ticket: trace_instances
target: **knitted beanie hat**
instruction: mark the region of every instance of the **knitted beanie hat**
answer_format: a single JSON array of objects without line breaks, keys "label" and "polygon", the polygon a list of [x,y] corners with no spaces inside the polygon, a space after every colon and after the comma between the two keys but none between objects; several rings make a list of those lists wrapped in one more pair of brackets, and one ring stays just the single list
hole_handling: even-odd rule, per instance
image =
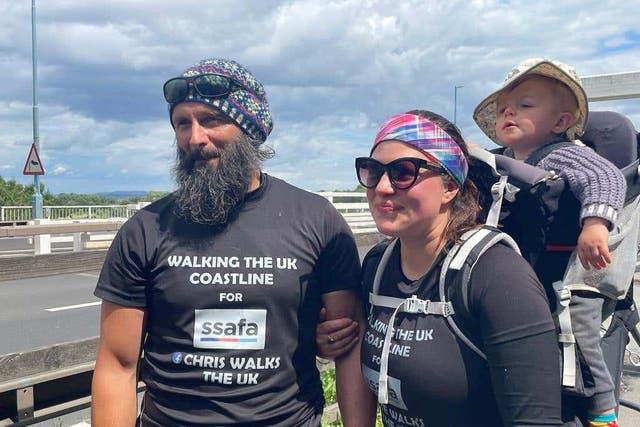
[{"label": "knitted beanie hat", "polygon": [[169,112],[170,118],[176,105],[181,102],[200,102],[212,106],[233,120],[245,133],[254,138],[264,142],[272,130],[273,124],[265,91],[263,86],[250,71],[240,64],[232,60],[222,59],[204,59],[183,72],[181,77],[194,77],[205,74],[214,74],[226,77],[238,85],[225,95],[220,97],[202,97],[191,85],[188,95],[181,101],[169,103]]}]

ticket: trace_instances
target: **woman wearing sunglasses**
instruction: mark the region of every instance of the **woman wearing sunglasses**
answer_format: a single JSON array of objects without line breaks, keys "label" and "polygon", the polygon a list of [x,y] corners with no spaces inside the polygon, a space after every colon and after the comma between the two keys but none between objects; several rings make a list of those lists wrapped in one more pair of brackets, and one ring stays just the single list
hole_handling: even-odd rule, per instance
[{"label": "woman wearing sunglasses", "polygon": [[[438,284],[440,269],[446,253],[464,232],[478,227],[477,218],[480,211],[477,189],[466,177],[468,169],[466,145],[457,128],[443,117],[429,111],[413,111],[391,117],[377,133],[369,156],[356,159],[358,181],[366,188],[371,213],[380,232],[393,238],[373,247],[363,260],[363,290],[371,303],[367,310],[369,317],[361,348],[362,372],[380,406],[384,424],[388,426],[507,426],[560,425],[560,378],[555,330],[544,291],[528,264],[511,248],[498,243],[480,256],[471,274],[468,298],[472,319],[468,319],[468,329],[487,356],[486,362],[457,338],[442,315],[406,312],[396,309],[408,298],[416,298],[438,311]],[[321,355],[338,356],[343,346],[351,341],[350,328],[342,328],[346,322],[335,320],[319,325],[317,339]],[[393,240],[394,246],[374,289],[374,281],[383,253]]]}]

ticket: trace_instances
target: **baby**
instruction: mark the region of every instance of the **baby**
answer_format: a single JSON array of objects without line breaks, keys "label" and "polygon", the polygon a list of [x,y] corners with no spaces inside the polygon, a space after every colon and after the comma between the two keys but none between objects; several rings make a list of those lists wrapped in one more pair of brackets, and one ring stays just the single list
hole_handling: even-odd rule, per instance
[{"label": "baby", "polygon": [[[576,252],[584,269],[602,269],[612,262],[608,244],[608,236],[624,204],[626,181],[617,167],[584,145],[573,144],[546,151],[547,146],[565,141],[570,141],[583,132],[588,113],[587,98],[578,76],[573,68],[560,62],[541,59],[528,59],[519,64],[508,74],[502,87],[480,103],[474,112],[474,119],[484,133],[505,149],[503,154],[548,170],[553,170],[563,178],[581,205],[580,224],[582,228],[577,240]],[[605,363],[599,345],[601,316],[592,315],[603,311],[603,304],[610,305],[611,301],[598,292],[579,291],[571,294],[571,322],[579,347],[594,378],[594,385],[586,393],[588,426],[616,426],[614,385]],[[551,285],[541,277],[545,286]],[[554,281],[563,279],[557,276]]]}]

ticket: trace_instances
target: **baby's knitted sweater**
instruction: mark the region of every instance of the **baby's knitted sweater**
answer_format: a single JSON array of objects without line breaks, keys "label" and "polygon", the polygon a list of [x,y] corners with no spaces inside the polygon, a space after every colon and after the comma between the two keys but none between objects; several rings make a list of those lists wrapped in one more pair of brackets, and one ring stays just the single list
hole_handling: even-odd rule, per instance
[{"label": "baby's knitted sweater", "polygon": [[[570,189],[581,205],[580,224],[586,217],[602,217],[610,222],[610,229],[614,227],[625,200],[626,186],[626,181],[620,170],[613,164],[590,148],[584,145],[575,145],[562,147],[552,151],[548,155],[538,162],[537,166],[548,171],[553,171],[566,180]],[[513,157],[512,151],[508,148],[503,154]]]}]

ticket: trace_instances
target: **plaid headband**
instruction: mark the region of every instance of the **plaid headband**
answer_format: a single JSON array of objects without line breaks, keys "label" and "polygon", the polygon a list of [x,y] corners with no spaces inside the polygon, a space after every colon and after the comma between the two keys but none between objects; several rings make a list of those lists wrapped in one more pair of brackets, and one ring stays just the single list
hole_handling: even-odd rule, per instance
[{"label": "plaid headband", "polygon": [[381,127],[375,138],[371,153],[381,141],[395,140],[402,141],[419,149],[431,160],[442,166],[445,170],[455,181],[461,190],[468,171],[468,163],[460,147],[452,137],[434,123],[423,117],[411,114],[399,114],[391,117]]}]

